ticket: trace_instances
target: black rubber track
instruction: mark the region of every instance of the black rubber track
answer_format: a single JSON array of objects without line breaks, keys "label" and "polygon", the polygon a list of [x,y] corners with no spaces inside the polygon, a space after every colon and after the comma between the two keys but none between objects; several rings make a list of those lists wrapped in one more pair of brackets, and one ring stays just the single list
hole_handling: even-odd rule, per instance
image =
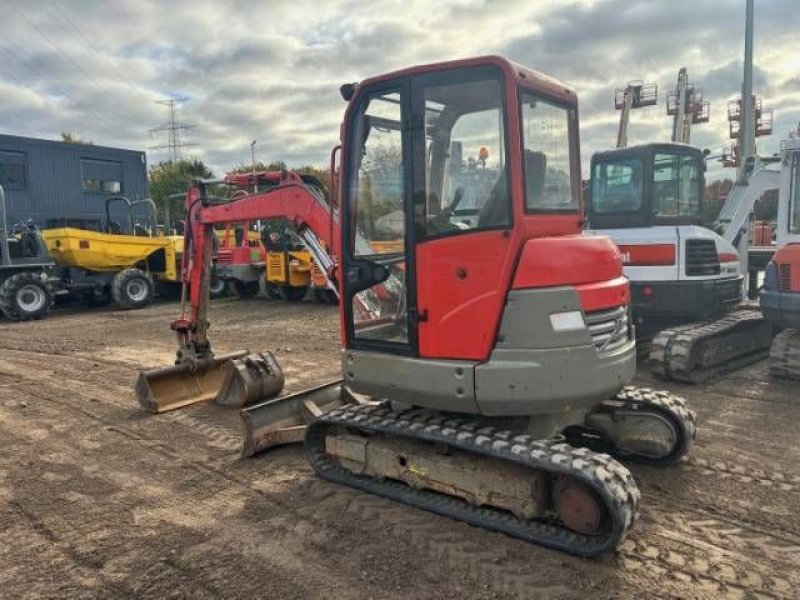
[{"label": "black rubber track", "polygon": [[[628,469],[608,455],[594,452],[586,448],[575,448],[560,440],[536,440],[529,436],[493,428],[474,421],[442,416],[434,412],[417,409],[395,412],[386,404],[344,407],[323,415],[308,426],[305,441],[309,461],[317,474],[325,479],[398,501],[483,528],[497,531],[534,543],[580,556],[595,556],[618,547],[637,518],[640,494],[635,482]],[[387,479],[380,480],[356,474],[341,467],[325,450],[325,440],[329,431],[343,429],[369,435],[382,434],[447,446],[464,452],[497,458],[551,474],[569,476],[589,487],[603,503],[607,517],[606,526],[599,535],[584,535],[567,529],[554,519],[522,521],[508,512],[470,504],[458,498],[422,489],[415,489],[399,482]]]},{"label": "black rubber track", "polygon": [[[771,326],[758,312],[750,310],[738,310],[716,320],[693,323],[665,330],[656,335],[651,344],[650,363],[651,371],[660,377],[695,384],[699,384],[760,360],[767,356],[772,337]],[[704,352],[704,345],[723,342],[726,337],[732,339],[736,338],[739,343],[728,342],[738,350],[737,354],[730,356],[724,354],[707,363]]]}]

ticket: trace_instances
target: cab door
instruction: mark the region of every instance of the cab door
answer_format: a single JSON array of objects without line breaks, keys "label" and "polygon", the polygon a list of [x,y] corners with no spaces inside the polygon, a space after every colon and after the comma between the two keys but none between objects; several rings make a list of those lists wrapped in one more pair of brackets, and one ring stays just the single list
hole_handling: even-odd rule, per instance
[{"label": "cab door", "polygon": [[515,260],[511,246],[512,216],[506,129],[507,118],[504,80],[499,70],[490,67],[460,69],[421,77],[413,89],[412,105],[423,126],[412,130],[415,194],[414,254],[417,304],[413,308],[416,318],[419,354],[426,358],[485,360],[490,354],[505,301],[508,285],[504,278],[511,271],[508,262]]},{"label": "cab door", "polygon": [[416,323],[413,318],[414,294],[413,244],[409,243],[409,231],[411,199],[410,137],[407,117],[409,110],[409,84],[401,81],[365,93],[349,118],[347,147],[342,171],[350,174],[344,185],[345,208],[342,226],[343,314],[347,347],[351,348],[409,355],[417,353]]}]

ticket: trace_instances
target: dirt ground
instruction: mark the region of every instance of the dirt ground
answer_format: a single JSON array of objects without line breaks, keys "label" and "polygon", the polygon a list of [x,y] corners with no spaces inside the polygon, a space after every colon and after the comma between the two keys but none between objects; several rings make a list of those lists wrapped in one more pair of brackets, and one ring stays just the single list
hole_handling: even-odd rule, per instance
[{"label": "dirt ground", "polygon": [[[618,552],[593,560],[575,558],[315,479],[299,447],[284,448],[254,459],[239,459],[241,436],[237,411],[207,404],[153,417],[140,410],[131,391],[138,368],[171,363],[175,345],[167,326],[178,307],[166,301],[137,312],[59,310],[44,322],[0,325],[0,597],[71,598],[498,598],[641,598],[800,597],[800,403],[798,386],[769,382],[764,362],[707,386],[662,385],[640,371],[639,384],[666,387],[687,398],[698,413],[699,434],[692,458],[669,470],[631,466],[643,494],[641,518]],[[287,374],[287,389],[293,391],[337,376],[338,333],[336,309],[305,302],[223,299],[213,304],[213,339],[217,350],[275,350]]]}]

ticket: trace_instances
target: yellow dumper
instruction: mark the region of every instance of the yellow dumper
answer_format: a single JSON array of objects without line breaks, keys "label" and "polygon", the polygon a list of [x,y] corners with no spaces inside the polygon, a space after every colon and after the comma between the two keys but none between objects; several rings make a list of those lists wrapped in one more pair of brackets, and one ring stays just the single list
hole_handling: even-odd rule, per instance
[{"label": "yellow dumper", "polygon": [[[114,232],[100,232],[68,227],[42,230],[42,236],[57,266],[58,288],[56,293],[82,296],[89,304],[98,305],[108,304],[113,298],[122,309],[139,309],[151,303],[155,295],[155,279],[164,282],[180,282],[179,264],[183,238],[179,236],[155,236],[149,231],[132,223],[131,233],[122,233],[121,227],[107,227]],[[137,204],[146,203],[152,206],[152,201],[129,202],[125,197],[110,197],[106,202],[107,223],[111,223],[109,207],[112,202],[119,201],[126,203],[129,211]]]}]

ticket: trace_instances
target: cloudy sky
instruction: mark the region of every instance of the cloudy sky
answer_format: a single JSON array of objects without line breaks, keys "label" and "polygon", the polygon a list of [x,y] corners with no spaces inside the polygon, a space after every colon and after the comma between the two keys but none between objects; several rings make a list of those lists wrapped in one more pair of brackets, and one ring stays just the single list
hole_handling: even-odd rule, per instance
[{"label": "cloudy sky", "polygon": [[[250,162],[249,141],[257,139],[257,159],[324,165],[336,140],[344,104],[337,91],[340,84],[409,65],[491,53],[500,54],[566,81],[577,89],[581,107],[581,131],[584,166],[593,151],[610,148],[615,142],[618,114],[613,109],[614,89],[635,78],[659,84],[659,106],[636,111],[631,119],[629,143],[669,140],[671,123],[663,103],[682,65],[711,102],[711,122],[693,128],[692,142],[716,153],[729,144],[725,103],[739,92],[742,76],[744,0],[590,0],[332,1],[118,0],[109,3],[98,0],[0,0],[0,133],[53,138],[66,129],[98,144],[144,149],[166,141],[147,132],[166,121],[166,109],[156,101],[185,96],[180,118],[196,125],[186,139],[196,144],[184,152],[203,159],[219,172],[236,163]],[[772,153],[800,119],[800,4],[799,0],[756,0],[755,90],[775,112],[775,135],[758,140],[759,152]],[[710,165],[709,179],[725,176],[729,171]],[[150,163],[165,159],[165,151],[148,151]]]}]

